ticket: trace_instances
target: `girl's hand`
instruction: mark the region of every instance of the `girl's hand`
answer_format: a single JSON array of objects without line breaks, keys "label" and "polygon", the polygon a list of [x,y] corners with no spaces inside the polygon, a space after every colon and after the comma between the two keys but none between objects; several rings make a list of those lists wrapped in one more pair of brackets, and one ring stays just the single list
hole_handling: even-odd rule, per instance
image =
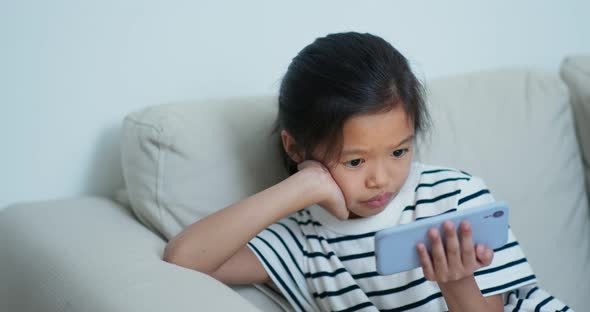
[{"label": "girl's hand", "polygon": [[319,182],[321,198],[318,202],[318,204],[340,220],[348,219],[349,215],[349,211],[346,206],[345,199],[340,188],[331,175],[328,169],[324,165],[317,161],[311,160],[307,160],[298,164],[298,169],[300,172],[305,171],[312,175],[313,180]]},{"label": "girl's hand", "polygon": [[425,278],[432,281],[436,281],[439,285],[460,280],[472,276],[474,271],[480,268],[487,266],[492,262],[493,256],[493,250],[481,245],[473,246],[471,226],[466,220],[460,224],[460,230],[461,240],[459,240],[454,224],[450,221],[443,222],[443,230],[446,237],[444,247],[439,231],[435,228],[431,228],[428,233],[432,248],[432,256],[429,255],[424,243],[418,243],[417,248],[421,264]]}]

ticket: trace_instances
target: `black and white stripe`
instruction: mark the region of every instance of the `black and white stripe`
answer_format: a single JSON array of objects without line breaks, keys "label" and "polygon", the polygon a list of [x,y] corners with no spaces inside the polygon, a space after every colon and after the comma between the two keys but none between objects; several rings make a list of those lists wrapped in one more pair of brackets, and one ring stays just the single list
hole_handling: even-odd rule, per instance
[{"label": "black and white stripe", "polygon": [[[314,218],[307,208],[274,224],[251,241],[249,245],[261,260],[273,281],[296,310],[311,311],[319,309],[334,311],[434,311],[448,310],[438,286],[424,278],[420,268],[388,276],[382,276],[376,273],[374,251],[374,237],[377,230],[359,229],[358,233],[344,235],[331,230],[329,226]],[[458,170],[423,166],[424,170],[420,171],[418,181],[412,188],[415,196],[401,208],[399,223],[406,223],[440,214],[472,208],[495,200],[481,179]],[[492,264],[475,272],[474,276],[482,292],[485,296],[511,292],[505,302],[518,312],[533,302],[542,310],[546,307],[554,307],[558,300],[549,296],[539,297],[534,294],[541,291],[530,286],[526,291],[515,291],[536,283],[536,278],[511,230],[508,243],[496,250]],[[569,307],[562,305],[554,309],[566,311]]]},{"label": "black and white stripe", "polygon": [[519,291],[515,291],[508,294],[505,306],[505,311],[512,311],[516,312],[520,311],[529,312],[538,312],[571,311],[570,307],[565,304],[536,285],[530,285],[519,288]]}]

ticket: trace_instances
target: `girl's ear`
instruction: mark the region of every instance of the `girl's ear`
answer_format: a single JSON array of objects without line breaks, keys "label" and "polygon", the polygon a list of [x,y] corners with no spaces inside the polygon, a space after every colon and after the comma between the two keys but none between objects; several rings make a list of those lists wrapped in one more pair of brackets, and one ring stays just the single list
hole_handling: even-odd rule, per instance
[{"label": "girl's ear", "polygon": [[294,162],[298,163],[302,162],[304,158],[300,149],[297,143],[293,137],[286,130],[282,130],[281,132],[281,136],[283,147],[287,154]]}]

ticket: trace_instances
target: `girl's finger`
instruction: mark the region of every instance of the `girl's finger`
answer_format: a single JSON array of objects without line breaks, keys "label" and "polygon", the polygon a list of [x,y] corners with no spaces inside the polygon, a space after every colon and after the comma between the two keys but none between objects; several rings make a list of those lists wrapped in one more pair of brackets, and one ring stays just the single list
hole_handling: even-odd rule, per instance
[{"label": "girl's finger", "polygon": [[476,268],[477,264],[475,253],[475,249],[473,244],[471,224],[467,221],[463,221],[459,226],[461,235],[461,256],[464,267],[473,270]]},{"label": "girl's finger", "polygon": [[433,281],[435,280],[435,276],[432,263],[430,257],[426,248],[424,244],[422,243],[418,243],[416,247],[423,272],[424,276],[427,280]]},{"label": "girl's finger", "polygon": [[428,231],[428,235],[431,242],[432,250],[433,269],[436,276],[445,279],[448,271],[446,256],[444,248],[440,234],[437,228],[432,228]]},{"label": "girl's finger", "polygon": [[445,221],[443,224],[443,228],[445,235],[445,246],[447,263],[449,270],[454,271],[461,270],[463,266],[460,253],[460,247],[454,224],[450,221]]},{"label": "girl's finger", "polygon": [[490,265],[493,259],[494,254],[493,250],[486,247],[484,245],[478,244],[476,247],[477,260],[478,260],[480,267],[484,267]]}]

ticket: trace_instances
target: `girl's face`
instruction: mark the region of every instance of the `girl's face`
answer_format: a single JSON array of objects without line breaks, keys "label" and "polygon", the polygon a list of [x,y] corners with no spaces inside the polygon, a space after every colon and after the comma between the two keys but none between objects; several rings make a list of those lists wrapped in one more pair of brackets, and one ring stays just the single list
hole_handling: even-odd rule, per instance
[{"label": "girl's face", "polygon": [[374,215],[384,210],[387,204],[397,195],[409,174],[414,146],[414,130],[413,123],[408,118],[401,105],[397,105],[393,110],[383,113],[353,117],[344,123],[342,152],[340,158],[333,161],[327,166],[336,182],[344,195],[347,206],[351,213],[351,218],[366,217]]}]

